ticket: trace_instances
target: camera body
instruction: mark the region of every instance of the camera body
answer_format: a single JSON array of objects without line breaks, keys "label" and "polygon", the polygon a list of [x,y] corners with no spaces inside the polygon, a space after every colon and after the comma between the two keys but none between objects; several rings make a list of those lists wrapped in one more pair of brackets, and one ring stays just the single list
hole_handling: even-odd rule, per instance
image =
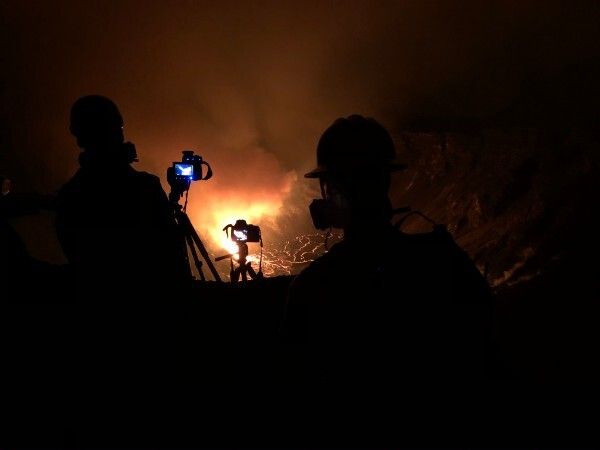
[{"label": "camera body", "polygon": [[[205,180],[209,179],[212,175],[210,168],[202,159],[201,155],[195,155],[192,150],[186,150],[182,152],[183,154],[182,161],[173,162],[173,176],[175,181],[190,181]],[[203,175],[202,165],[207,165],[208,170],[206,175]]]},{"label": "camera body", "polygon": [[260,242],[261,238],[261,234],[260,227],[256,225],[248,224],[245,220],[239,219],[235,223],[231,228],[231,237],[232,241],[241,243],[254,242]]},{"label": "camera body", "polygon": [[[186,150],[182,152],[183,154],[182,161],[173,162],[171,167],[167,168],[167,181],[171,187],[171,192],[168,199],[172,202],[177,203],[179,199],[189,188],[193,181],[203,180],[207,180],[211,178],[213,174],[211,167],[200,155],[194,155],[193,150]],[[206,173],[203,173],[203,166],[206,166]]]}]

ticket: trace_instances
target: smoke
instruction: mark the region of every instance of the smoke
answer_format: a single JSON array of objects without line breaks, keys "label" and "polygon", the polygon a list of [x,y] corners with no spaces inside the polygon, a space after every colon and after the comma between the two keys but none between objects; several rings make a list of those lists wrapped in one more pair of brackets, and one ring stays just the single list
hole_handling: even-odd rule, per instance
[{"label": "smoke", "polygon": [[414,2],[304,1],[300,2],[92,1],[26,2],[14,1],[2,2],[0,98],[0,167],[25,189],[52,192],[75,172],[78,151],[66,128],[69,106],[81,95],[97,93],[114,98],[124,115],[126,138],[136,143],[141,162],[136,167],[164,176],[167,167],[181,156],[181,149],[192,148],[214,166],[213,180],[195,183],[190,193],[189,214],[201,233],[217,248],[223,226],[239,217],[266,226],[273,241],[306,230],[310,225],[306,204],[316,188],[300,176],[314,163],[314,151],[319,135],[336,117],[357,113],[376,117],[392,131],[404,118],[416,116],[482,116],[504,108],[518,95],[522,81],[533,73],[552,70],[599,52],[597,2],[579,3],[576,9],[559,2],[537,2]]}]

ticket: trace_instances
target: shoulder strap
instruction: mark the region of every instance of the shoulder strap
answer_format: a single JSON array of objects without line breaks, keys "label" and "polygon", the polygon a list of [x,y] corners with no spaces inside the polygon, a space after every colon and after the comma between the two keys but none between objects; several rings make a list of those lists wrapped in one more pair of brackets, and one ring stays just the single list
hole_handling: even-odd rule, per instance
[{"label": "shoulder strap", "polygon": [[[433,220],[424,214],[419,211],[415,210],[411,211],[405,215],[393,225],[402,232],[401,228],[404,223],[405,223],[406,219],[414,215],[418,215],[418,216],[423,218],[424,219],[432,225],[434,230],[440,226]],[[445,231],[446,227],[443,225],[441,225]]]}]

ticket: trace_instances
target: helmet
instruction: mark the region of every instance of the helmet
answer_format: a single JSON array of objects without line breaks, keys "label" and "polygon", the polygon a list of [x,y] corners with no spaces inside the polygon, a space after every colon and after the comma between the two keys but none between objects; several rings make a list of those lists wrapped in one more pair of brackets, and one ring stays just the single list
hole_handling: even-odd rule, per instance
[{"label": "helmet", "polygon": [[353,174],[371,169],[385,169],[391,171],[402,170],[406,168],[405,164],[399,163],[396,159],[395,147],[390,135],[384,127],[372,118],[368,118],[358,115],[352,115],[346,118],[339,118],[324,132],[319,141],[317,148],[317,167],[304,175],[308,178],[320,178],[329,174]]},{"label": "helmet", "polygon": [[72,106],[70,116],[70,131],[78,140],[85,141],[94,140],[109,135],[113,135],[120,132],[123,126],[123,119],[115,103],[103,96],[97,95],[90,95],[79,98]]}]

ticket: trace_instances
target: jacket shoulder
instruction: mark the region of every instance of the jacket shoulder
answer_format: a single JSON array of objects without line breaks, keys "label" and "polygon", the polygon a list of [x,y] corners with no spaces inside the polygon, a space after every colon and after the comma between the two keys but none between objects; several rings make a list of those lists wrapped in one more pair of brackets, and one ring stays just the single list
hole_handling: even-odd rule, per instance
[{"label": "jacket shoulder", "polygon": [[327,278],[331,275],[332,270],[338,265],[340,259],[344,259],[347,252],[347,246],[345,242],[341,242],[334,245],[330,250],[313,261],[295,277],[290,287],[290,292],[299,292],[312,289],[316,286],[320,285],[325,282]]},{"label": "jacket shoulder", "polygon": [[153,174],[144,171],[140,171],[134,170],[134,173],[137,178],[141,181],[142,181],[150,183],[160,183],[160,181],[159,177]]},{"label": "jacket shoulder", "polygon": [[144,185],[156,187],[157,186],[161,186],[160,178],[157,176],[148,172],[133,170],[132,174],[134,179],[139,183]]}]

